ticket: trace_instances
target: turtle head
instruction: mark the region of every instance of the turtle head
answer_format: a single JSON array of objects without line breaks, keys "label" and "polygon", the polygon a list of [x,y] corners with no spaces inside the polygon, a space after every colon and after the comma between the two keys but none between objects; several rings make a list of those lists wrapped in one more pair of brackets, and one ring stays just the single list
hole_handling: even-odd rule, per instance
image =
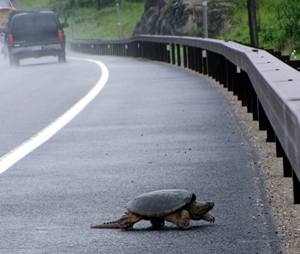
[{"label": "turtle head", "polygon": [[196,220],[204,219],[205,215],[214,207],[214,203],[212,202],[201,203],[194,201],[190,204],[189,211],[191,219]]}]

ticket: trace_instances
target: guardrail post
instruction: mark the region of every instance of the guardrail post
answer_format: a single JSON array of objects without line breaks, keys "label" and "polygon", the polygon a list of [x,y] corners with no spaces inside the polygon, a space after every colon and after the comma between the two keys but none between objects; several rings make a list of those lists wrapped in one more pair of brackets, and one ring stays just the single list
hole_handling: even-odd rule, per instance
[{"label": "guardrail post", "polygon": [[209,51],[206,51],[207,67],[207,75],[213,78],[214,78],[214,69],[217,63],[215,57],[214,53]]},{"label": "guardrail post", "polygon": [[114,55],[119,56],[123,56],[124,49],[123,46],[124,45],[118,44],[114,47],[115,51]]},{"label": "guardrail post", "polygon": [[201,58],[202,72],[205,76],[206,75],[208,74],[208,64],[207,59],[208,55],[207,57],[207,52],[206,50],[202,50]]},{"label": "guardrail post", "polygon": [[114,44],[111,44],[110,47],[110,55],[114,56],[117,55],[117,50],[118,46]]},{"label": "guardrail post", "polygon": [[276,135],[272,126],[269,122],[268,120],[267,133],[267,137],[266,141],[269,142],[275,142],[276,140]]},{"label": "guardrail post", "polygon": [[226,74],[225,75],[224,66],[225,63],[224,60],[225,59],[224,56],[223,56],[219,54],[218,57],[219,60],[217,61],[219,61],[218,68],[216,71],[217,71],[217,79],[220,84],[222,84],[224,82],[224,78]]},{"label": "guardrail post", "polygon": [[154,45],[156,57],[155,57],[157,61],[162,61],[163,52],[162,51],[161,43],[154,43]]},{"label": "guardrail post", "polygon": [[188,59],[188,66],[190,70],[194,70],[194,57],[195,57],[193,53],[194,53],[193,51],[193,47],[188,47],[188,57],[187,55]]},{"label": "guardrail post", "polygon": [[177,66],[181,66],[181,49],[180,51],[181,48],[179,44],[177,44],[176,47],[177,61]]},{"label": "guardrail post", "polygon": [[259,126],[259,130],[266,130],[267,132],[267,137],[266,141],[269,142],[276,142],[276,136],[272,126],[268,119],[262,106],[260,102],[258,102],[258,114]]},{"label": "guardrail post", "polygon": [[258,100],[257,95],[252,85],[251,85],[253,92],[252,102],[253,110],[252,114],[253,116],[253,121],[258,121]]},{"label": "guardrail post", "polygon": [[119,46],[118,44],[116,49],[117,49],[116,55],[119,56],[123,56],[124,54],[124,49],[123,45],[119,44]]},{"label": "guardrail post", "polygon": [[163,61],[164,57],[164,51],[163,44],[162,43],[158,43],[157,45],[158,49],[158,57],[159,61]]},{"label": "guardrail post", "polygon": [[148,42],[143,42],[143,58],[146,58],[147,60],[148,56]]},{"label": "guardrail post", "polygon": [[162,61],[163,57],[163,52],[161,43],[156,43],[156,49],[157,59],[158,61]]},{"label": "guardrail post", "polygon": [[171,44],[166,44],[167,49],[166,47],[167,55],[168,63],[171,64],[172,64],[172,59],[171,48]]},{"label": "guardrail post", "polygon": [[187,46],[183,46],[183,56],[184,68],[188,68],[188,61],[187,56],[188,52],[187,54],[187,48],[188,50]]},{"label": "guardrail post", "polygon": [[293,172],[292,176],[293,178],[293,185],[294,199],[294,203],[296,204],[300,204],[300,183],[299,179],[294,171]]},{"label": "guardrail post", "polygon": [[288,158],[287,157],[285,153],[283,155],[283,172],[284,170],[283,175],[285,177],[292,177],[293,172],[292,174],[292,172],[293,170]]},{"label": "guardrail post", "polygon": [[158,43],[152,43],[153,53],[153,60],[160,61],[161,56],[160,53],[160,44]]},{"label": "guardrail post", "polygon": [[176,44],[175,46],[175,44],[171,44],[171,49],[172,63],[174,66],[176,64],[175,51]]},{"label": "guardrail post", "polygon": [[170,55],[169,48],[169,44],[164,44],[164,48],[165,46],[164,50],[165,54],[165,58],[164,59],[166,63],[170,63],[170,58],[171,60]]},{"label": "guardrail post", "polygon": [[[247,88],[247,95],[245,99],[246,100],[245,103],[247,107],[247,111],[248,113],[252,113],[253,117],[253,120],[258,120],[257,100],[257,96],[252,84],[247,73],[245,73],[244,77],[244,81]],[[275,143],[275,140],[271,139],[271,135],[268,140],[270,141],[273,140]],[[269,135],[271,134],[269,130]],[[273,137],[275,138],[275,136]]]},{"label": "guardrail post", "polygon": [[276,142],[275,140],[276,144],[276,156],[279,157],[283,157],[284,152],[279,140],[278,139],[276,136]]},{"label": "guardrail post", "polygon": [[199,52],[199,49],[194,47],[192,47],[192,53],[193,71],[198,72],[199,64],[198,65],[199,61],[201,61],[201,56]]},{"label": "guardrail post", "polygon": [[143,40],[142,42],[141,40],[138,45],[139,47],[139,57],[143,57],[143,56],[144,52],[143,54],[144,48],[143,50],[144,44]]},{"label": "guardrail post", "polygon": [[248,100],[249,94],[249,84],[246,82],[248,81],[247,78],[247,73],[245,72],[243,72],[242,77],[241,95],[241,97],[242,106],[247,106],[247,103],[249,99]]},{"label": "guardrail post", "polygon": [[117,54],[118,52],[118,45],[112,44],[111,47],[111,55],[114,56],[119,55]]},{"label": "guardrail post", "polygon": [[200,63],[202,60],[201,51],[202,53],[201,49],[197,48],[193,48],[194,60],[194,71],[202,73],[199,69],[200,69]]},{"label": "guardrail post", "polygon": [[201,50],[198,48],[193,48],[193,55],[194,67],[194,71],[199,72],[199,70],[200,62],[202,61],[201,54]]},{"label": "guardrail post", "polygon": [[276,136],[275,140],[276,144],[276,156],[278,157],[282,157],[283,159],[283,176],[286,177],[292,177],[293,173],[292,167],[282,147],[280,142]]},{"label": "guardrail post", "polygon": [[258,114],[259,126],[259,130],[267,130],[266,121],[266,116],[264,111],[260,102],[258,100]]},{"label": "guardrail post", "polygon": [[136,51],[135,52],[136,48],[136,42],[130,42],[128,45],[128,56],[132,57],[136,57],[136,53],[135,55]]},{"label": "guardrail post", "polygon": [[147,58],[147,42],[143,42],[142,45],[142,56],[143,58]]},{"label": "guardrail post", "polygon": [[224,56],[220,55],[219,55],[221,58],[221,62],[219,70],[219,74],[220,80],[219,79],[220,85],[221,83],[224,87],[224,83],[226,82],[226,69],[225,71],[226,64],[226,60]]},{"label": "guardrail post", "polygon": [[164,62],[168,62],[167,55],[168,57],[167,50],[167,45],[165,43],[161,43],[160,45],[161,53],[161,61]]},{"label": "guardrail post", "polygon": [[153,60],[157,60],[159,59],[158,54],[159,49],[158,48],[158,44],[153,42],[151,42],[150,45],[151,58],[149,59]]},{"label": "guardrail post", "polygon": [[112,51],[112,55],[114,56],[118,56],[119,54],[118,53],[119,45],[112,44],[111,47]]},{"label": "guardrail post", "polygon": [[218,55],[219,61],[219,65],[217,70],[218,74],[218,81],[221,85],[222,84],[225,82],[225,74],[226,76],[224,68],[225,64],[225,57],[221,55]]},{"label": "guardrail post", "polygon": [[155,56],[156,52],[155,53],[156,49],[155,51],[155,46],[153,42],[149,42],[147,43],[148,47],[147,45],[148,50],[147,48],[148,55],[148,59],[153,60],[155,60]]},{"label": "guardrail post", "polygon": [[155,60],[156,53],[156,49],[154,44],[155,43],[151,42],[146,43],[148,44],[148,48],[147,52],[149,53],[148,56],[149,59],[151,60]]},{"label": "guardrail post", "polygon": [[[223,86],[229,90],[227,91],[233,91],[236,83],[237,85],[238,83],[237,87],[242,88],[243,86],[242,77],[237,75],[236,66],[229,61],[227,59],[225,62],[225,69],[224,67],[225,75],[225,81]],[[240,93],[238,93],[238,100],[241,100]]]},{"label": "guardrail post", "polygon": [[[229,64],[231,63],[226,59],[225,58],[224,67],[224,78],[223,87],[227,88],[229,83],[230,77]],[[238,89],[238,86],[237,87]]]},{"label": "guardrail post", "polygon": [[137,57],[141,57],[141,42],[137,41],[135,44],[135,55],[133,56]]},{"label": "guardrail post", "polygon": [[[205,68],[206,70],[206,72],[204,72],[204,66],[202,56],[202,51],[204,51],[200,48],[196,48],[196,54],[197,58],[196,56],[197,62],[197,72],[201,73],[206,75],[207,73],[207,67]],[[206,63],[206,59],[205,57],[205,61]],[[207,65],[208,64],[204,65],[207,66]]]},{"label": "guardrail post", "polygon": [[145,42],[145,58],[150,59],[151,59],[151,51],[150,42]]}]

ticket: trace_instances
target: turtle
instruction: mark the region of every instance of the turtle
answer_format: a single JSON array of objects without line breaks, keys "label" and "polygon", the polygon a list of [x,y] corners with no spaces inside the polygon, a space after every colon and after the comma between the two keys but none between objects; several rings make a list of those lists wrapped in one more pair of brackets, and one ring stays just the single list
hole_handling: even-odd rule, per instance
[{"label": "turtle", "polygon": [[191,229],[190,220],[204,220],[214,224],[215,218],[209,211],[214,207],[214,202],[204,202],[202,203],[196,202],[196,196],[193,192],[183,189],[164,189],[150,192],[139,195],[127,204],[127,212],[117,220],[96,225],[91,225],[91,228],[96,229],[111,229],[116,228],[128,230],[133,228],[133,225],[141,220],[148,220],[151,222],[153,229],[162,229],[166,221],[173,223],[180,229]]}]

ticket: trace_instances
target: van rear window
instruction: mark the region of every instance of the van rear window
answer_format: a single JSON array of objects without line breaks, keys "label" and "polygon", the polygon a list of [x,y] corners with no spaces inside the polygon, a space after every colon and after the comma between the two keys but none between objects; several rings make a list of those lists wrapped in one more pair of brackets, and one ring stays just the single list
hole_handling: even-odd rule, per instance
[{"label": "van rear window", "polygon": [[43,32],[47,32],[56,31],[57,29],[57,23],[56,19],[53,15],[37,14],[39,15],[22,14],[24,15],[19,15],[14,17],[14,19],[12,23],[12,28],[13,33],[21,34],[28,33]]}]

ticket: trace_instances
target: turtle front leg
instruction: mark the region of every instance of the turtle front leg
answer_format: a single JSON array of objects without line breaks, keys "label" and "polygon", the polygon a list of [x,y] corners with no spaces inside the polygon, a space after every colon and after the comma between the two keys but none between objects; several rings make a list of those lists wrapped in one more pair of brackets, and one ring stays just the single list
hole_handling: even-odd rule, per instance
[{"label": "turtle front leg", "polygon": [[164,217],[165,220],[170,222],[176,224],[177,227],[181,229],[187,229],[191,228],[190,223],[190,218],[189,213],[187,210],[183,209],[183,210],[178,211],[169,215]]},{"label": "turtle front leg", "polygon": [[215,218],[212,213],[208,212],[205,214],[204,214],[202,219],[207,221],[211,223],[214,223],[215,222]]}]

